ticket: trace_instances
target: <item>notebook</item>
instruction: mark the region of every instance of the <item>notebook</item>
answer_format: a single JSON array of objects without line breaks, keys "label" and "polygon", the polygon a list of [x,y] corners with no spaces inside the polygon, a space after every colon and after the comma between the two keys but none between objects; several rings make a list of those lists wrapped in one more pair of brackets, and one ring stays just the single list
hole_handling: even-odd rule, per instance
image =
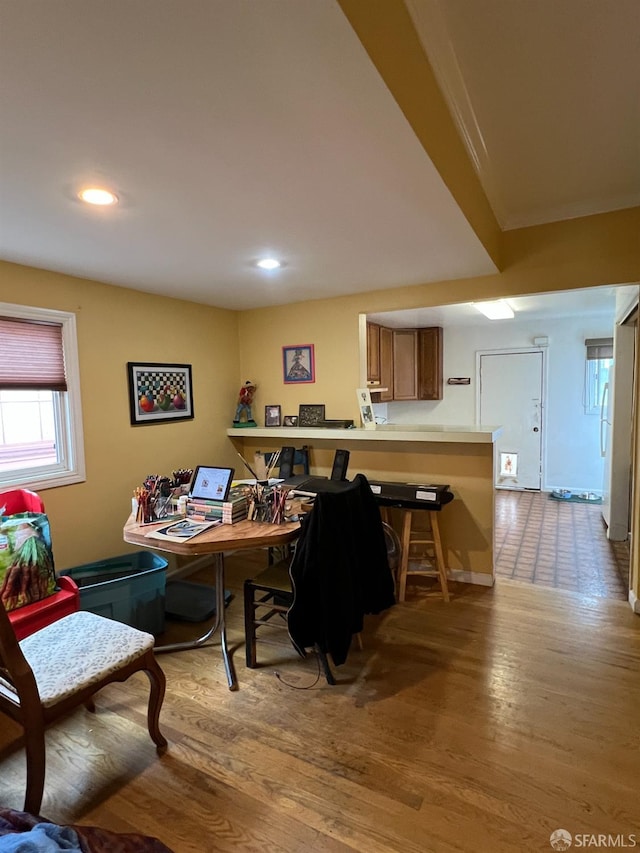
[{"label": "notebook", "polygon": [[189,491],[189,498],[222,501],[227,501],[235,469],[198,465],[193,475]]}]

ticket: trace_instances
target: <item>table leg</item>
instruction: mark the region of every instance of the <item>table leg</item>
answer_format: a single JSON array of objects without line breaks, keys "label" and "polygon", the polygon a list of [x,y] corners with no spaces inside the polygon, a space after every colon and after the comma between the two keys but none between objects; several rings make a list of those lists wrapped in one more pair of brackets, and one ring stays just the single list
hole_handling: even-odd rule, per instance
[{"label": "table leg", "polygon": [[213,557],[215,569],[215,579],[216,617],[214,623],[206,633],[197,639],[176,643],[157,646],[153,649],[156,653],[185,650],[200,647],[207,643],[219,629],[220,634],[222,655],[228,682],[229,690],[236,690],[238,686],[232,660],[229,654],[226,634],[224,588],[225,579],[224,566],[224,553],[214,553]]}]

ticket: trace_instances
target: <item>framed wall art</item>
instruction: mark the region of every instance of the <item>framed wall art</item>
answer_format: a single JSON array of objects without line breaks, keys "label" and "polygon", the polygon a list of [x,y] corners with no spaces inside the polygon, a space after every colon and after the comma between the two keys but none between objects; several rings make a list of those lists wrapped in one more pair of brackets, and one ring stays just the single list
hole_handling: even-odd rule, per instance
[{"label": "framed wall art", "polygon": [[314,426],[325,419],[325,404],[299,404],[298,427],[310,426]]},{"label": "framed wall art", "polygon": [[269,405],[265,407],[265,427],[277,427],[281,426],[281,405]]},{"label": "framed wall art", "polygon": [[191,365],[182,364],[127,362],[129,389],[130,417],[132,425],[160,423],[178,420],[190,419],[194,418]]},{"label": "framed wall art", "polygon": [[306,344],[308,345],[283,346],[283,378],[284,384],[309,384],[315,382],[314,344]]},{"label": "framed wall art", "polygon": [[298,415],[285,415],[283,421],[283,426],[288,427],[296,427],[298,424]]}]

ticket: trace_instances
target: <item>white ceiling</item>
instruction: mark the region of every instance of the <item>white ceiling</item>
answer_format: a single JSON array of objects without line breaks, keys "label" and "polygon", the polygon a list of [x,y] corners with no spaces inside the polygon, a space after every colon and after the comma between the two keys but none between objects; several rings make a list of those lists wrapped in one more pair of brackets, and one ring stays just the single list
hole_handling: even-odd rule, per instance
[{"label": "white ceiling", "polygon": [[616,299],[623,305],[637,297],[638,285],[621,285],[617,286],[593,287],[585,289],[534,295],[523,297],[510,297],[506,300],[515,313],[513,320],[491,321],[476,309],[472,303],[461,303],[442,306],[367,314],[367,320],[392,328],[416,328],[434,326],[450,327],[465,326],[493,326],[497,324],[530,323],[546,319],[556,320],[574,317],[578,314],[583,318],[598,318],[610,322],[612,329],[616,315]]},{"label": "white ceiling", "polygon": [[640,2],[636,0],[405,0],[420,37],[481,178],[483,188],[502,229],[516,228],[640,205]]},{"label": "white ceiling", "polygon": [[[201,303],[239,309],[495,272],[494,265],[451,196],[335,0],[22,0],[0,0],[0,258]],[[469,146],[491,205],[503,228],[640,204],[640,170],[638,154],[639,2],[629,0],[410,0],[406,2],[444,90]],[[80,186],[95,182],[114,188],[121,200],[114,209],[88,209],[75,198]],[[285,259],[285,268],[273,274],[256,270],[255,261],[267,253]]]}]

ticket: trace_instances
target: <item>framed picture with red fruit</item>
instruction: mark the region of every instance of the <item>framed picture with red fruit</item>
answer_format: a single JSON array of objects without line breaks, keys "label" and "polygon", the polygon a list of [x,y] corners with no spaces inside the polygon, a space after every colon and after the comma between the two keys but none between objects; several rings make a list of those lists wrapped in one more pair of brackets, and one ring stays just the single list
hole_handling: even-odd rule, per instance
[{"label": "framed picture with red fruit", "polygon": [[191,365],[181,364],[149,363],[127,362],[129,386],[130,416],[132,425],[145,425],[194,418],[192,387]]}]

